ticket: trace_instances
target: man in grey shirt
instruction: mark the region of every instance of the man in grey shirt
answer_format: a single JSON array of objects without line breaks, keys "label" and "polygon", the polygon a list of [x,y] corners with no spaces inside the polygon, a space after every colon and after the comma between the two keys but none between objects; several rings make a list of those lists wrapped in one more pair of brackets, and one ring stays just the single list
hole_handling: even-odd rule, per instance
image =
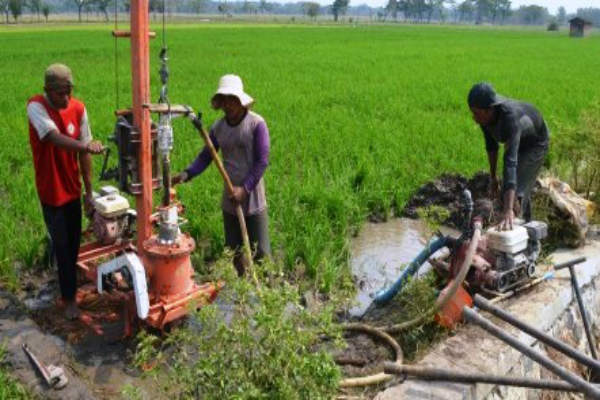
[{"label": "man in grey shirt", "polygon": [[496,94],[492,86],[486,83],[478,83],[473,86],[468,95],[468,103],[475,121],[480,125],[484,135],[490,168],[492,195],[497,195],[499,186],[496,174],[497,159],[499,143],[504,143],[504,161],[502,185],[503,214],[500,229],[509,230],[513,228],[515,196],[519,202],[523,218],[527,221],[531,220],[530,194],[548,150],[549,144],[549,132],[541,113],[532,105],[524,102],[508,99]]}]

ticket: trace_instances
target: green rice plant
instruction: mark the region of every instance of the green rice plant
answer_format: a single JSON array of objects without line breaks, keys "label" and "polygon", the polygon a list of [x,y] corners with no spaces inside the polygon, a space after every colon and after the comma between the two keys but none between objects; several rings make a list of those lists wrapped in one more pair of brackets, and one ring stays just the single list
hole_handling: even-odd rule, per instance
[{"label": "green rice plant", "polygon": [[5,363],[6,351],[4,344],[0,344],[0,400],[30,400],[36,398],[19,383],[16,379],[11,376]]},{"label": "green rice plant", "polygon": [[[254,109],[266,118],[271,134],[271,160],[265,176],[269,207],[271,239],[277,261],[291,278],[301,271],[307,285],[329,293],[348,278],[348,241],[368,218],[384,220],[402,209],[407,199],[420,185],[443,172],[470,174],[487,167],[482,135],[470,117],[465,98],[472,83],[482,80],[493,82],[500,93],[536,103],[547,119],[555,140],[563,134],[555,127],[576,122],[582,109],[588,107],[600,82],[600,60],[596,55],[597,39],[574,41],[564,36],[533,30],[419,26],[358,26],[238,24],[175,24],[167,26],[170,64],[169,94],[172,101],[201,109],[208,124],[221,115],[211,110],[209,102],[220,76],[232,72],[243,77],[248,92],[257,100]],[[3,118],[0,135],[0,194],[4,207],[0,210],[0,279],[5,286],[16,287],[15,260],[27,266],[42,264],[45,230],[34,186],[25,112],[26,99],[42,90],[43,69],[52,62],[63,62],[71,66],[75,75],[75,95],[86,102],[94,136],[105,142],[113,130],[117,92],[121,109],[131,103],[129,47],[125,41],[117,43],[119,86],[115,87],[115,54],[111,26],[99,24],[94,26],[0,27],[3,61],[0,67],[4,96],[0,101]],[[195,259],[206,263],[217,259],[223,250],[223,228],[219,204],[222,188],[221,178],[213,167],[187,185],[178,186],[178,195],[187,208],[188,225],[184,227],[201,245]],[[203,145],[189,121],[174,120],[175,142],[172,168],[175,173],[186,167]],[[160,38],[151,43],[152,98],[159,96],[158,60]],[[102,160],[95,158],[95,187],[103,184],[96,179]]]}]

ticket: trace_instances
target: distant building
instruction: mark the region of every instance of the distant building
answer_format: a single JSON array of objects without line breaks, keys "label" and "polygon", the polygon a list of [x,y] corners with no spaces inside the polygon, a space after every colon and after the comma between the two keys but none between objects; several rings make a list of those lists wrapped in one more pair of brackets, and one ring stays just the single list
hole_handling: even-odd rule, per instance
[{"label": "distant building", "polygon": [[588,36],[592,26],[591,22],[579,17],[574,18],[569,20],[570,26],[570,37],[581,37]]}]

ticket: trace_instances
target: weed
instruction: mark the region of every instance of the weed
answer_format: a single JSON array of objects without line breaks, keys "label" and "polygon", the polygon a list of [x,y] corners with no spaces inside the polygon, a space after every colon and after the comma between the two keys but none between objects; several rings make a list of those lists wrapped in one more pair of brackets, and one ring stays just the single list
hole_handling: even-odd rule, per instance
[{"label": "weed", "polygon": [[260,279],[260,287],[255,286],[247,280],[237,278],[228,259],[218,260],[214,268],[215,275],[226,282],[225,289],[217,303],[204,307],[194,314],[189,326],[175,329],[162,341],[147,333],[141,333],[135,361],[137,365],[155,364],[159,366],[168,366],[168,396],[213,399],[221,398],[254,399],[258,398],[281,399],[331,398],[335,394],[340,373],[329,354],[323,351],[315,351],[315,346],[322,334],[338,337],[339,333],[332,320],[333,310],[331,304],[316,310],[309,311],[300,305],[300,298],[297,288],[285,282],[271,265],[258,265],[256,272]]},{"label": "weed", "polygon": [[5,364],[6,350],[2,343],[0,346],[0,399],[13,400],[29,400],[37,398],[30,393],[17,381],[9,374],[8,369]]}]

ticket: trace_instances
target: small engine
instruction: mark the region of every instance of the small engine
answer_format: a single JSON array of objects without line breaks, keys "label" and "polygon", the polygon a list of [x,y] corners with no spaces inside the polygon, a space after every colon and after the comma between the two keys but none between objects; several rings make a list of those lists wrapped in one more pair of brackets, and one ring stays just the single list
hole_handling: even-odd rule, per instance
[{"label": "small engine", "polygon": [[94,197],[93,233],[97,240],[104,245],[109,245],[115,243],[120,240],[131,237],[135,226],[136,210],[130,209],[128,200],[124,197],[120,195],[117,189],[111,186],[105,186],[100,189],[100,194]]},{"label": "small engine", "polygon": [[482,240],[477,252],[490,264],[484,280],[487,287],[501,292],[505,291],[519,283],[534,276],[536,269],[536,263],[541,250],[541,240],[547,237],[547,224],[539,221],[532,221],[523,225],[516,226],[510,231],[499,231],[494,227],[489,229]]}]

